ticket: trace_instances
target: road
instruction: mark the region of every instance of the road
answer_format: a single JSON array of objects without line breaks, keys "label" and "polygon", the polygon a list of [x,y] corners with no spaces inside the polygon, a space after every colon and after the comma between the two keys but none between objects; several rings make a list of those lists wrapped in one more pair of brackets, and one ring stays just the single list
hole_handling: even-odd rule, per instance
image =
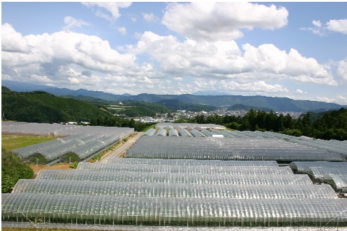
[{"label": "road", "polygon": [[145,132],[138,132],[135,136],[129,139],[128,140],[128,141],[117,147],[115,150],[104,156],[103,157],[99,162],[104,163],[106,162],[108,158],[117,158],[121,156],[122,154],[126,152],[126,150],[130,148],[144,133]]}]

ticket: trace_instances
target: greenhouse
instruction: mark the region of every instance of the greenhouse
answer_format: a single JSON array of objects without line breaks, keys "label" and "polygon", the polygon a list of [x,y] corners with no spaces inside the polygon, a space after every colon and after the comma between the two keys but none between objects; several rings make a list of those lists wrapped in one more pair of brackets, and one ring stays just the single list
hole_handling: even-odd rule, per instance
[{"label": "greenhouse", "polygon": [[167,132],[166,129],[162,128],[161,128],[157,131],[156,136],[162,136],[166,137],[167,136]]},{"label": "greenhouse", "polygon": [[172,128],[169,130],[169,136],[172,137],[178,137],[179,136],[177,130]]},{"label": "greenhouse", "polygon": [[347,193],[347,174],[345,175],[341,175],[329,174],[330,178],[331,178],[333,187],[338,191],[343,193]]},{"label": "greenhouse", "polygon": [[303,173],[310,173],[311,175],[311,167],[316,167],[335,168],[339,168],[343,167],[347,169],[347,162],[336,162],[318,161],[309,161],[305,162],[294,162],[290,163],[290,167],[292,168],[294,172]]},{"label": "greenhouse", "polygon": [[41,194],[19,193],[11,194],[2,194],[2,221],[24,222],[30,220],[34,222],[85,224],[113,224],[177,226],[238,226],[242,227],[257,226],[263,227],[296,226],[311,226],[320,227],[324,226],[343,227],[347,226],[347,199],[321,199],[317,198],[300,200],[294,199],[230,199],[210,198],[202,200],[198,198],[151,198],[107,196]]},{"label": "greenhouse", "polygon": [[147,131],[144,135],[147,136],[154,136],[156,134],[156,130],[152,128],[148,130]]},{"label": "greenhouse", "polygon": [[328,185],[274,185],[270,187],[265,185],[211,185],[205,184],[201,185],[181,184],[154,183],[150,184],[141,182],[120,182],[116,183],[108,181],[85,181],[63,180],[19,180],[12,193],[33,193],[56,194],[79,195],[105,195],[116,196],[139,197],[167,197],[190,198],[221,198],[244,199],[278,199],[323,198],[337,198],[336,194],[332,187]]},{"label": "greenhouse", "polygon": [[192,166],[214,166],[218,167],[219,166],[278,166],[277,162],[275,161],[231,161],[209,160],[205,160],[183,159],[155,159],[135,158],[108,158],[107,163],[131,164],[136,165],[144,164],[151,165],[169,165]]},{"label": "greenhouse", "polygon": [[197,130],[195,129],[194,129],[189,132],[195,137],[205,137],[205,135]]},{"label": "greenhouse", "polygon": [[34,123],[18,122],[8,122],[4,121],[2,124],[2,132],[4,133],[25,134],[29,134],[45,136],[53,136],[57,137],[68,136],[79,134],[83,134],[96,135],[100,134],[105,135],[112,135],[117,136],[120,140],[128,136],[134,132],[134,128],[118,127],[113,127],[91,126],[65,125],[55,124]]},{"label": "greenhouse", "polygon": [[192,136],[187,130],[182,128],[180,131],[180,136],[183,137],[192,137]]},{"label": "greenhouse", "polygon": [[94,163],[80,162],[76,170],[106,171],[119,172],[141,172],[166,173],[184,173],[189,174],[193,173],[198,174],[214,174],[237,175],[266,175],[275,174],[273,175],[282,174],[293,174],[292,170],[288,167],[277,167],[269,166],[263,167],[255,166],[220,166],[216,167],[212,166],[190,166],[188,169],[186,166],[172,165],[141,165],[125,164],[103,163]]},{"label": "greenhouse", "polygon": [[252,138],[246,139],[242,138],[232,139],[218,139],[210,137],[205,138],[199,137],[192,139],[186,139],[183,137],[177,137],[177,139],[169,139],[162,137],[157,137],[155,140],[150,137],[141,137],[127,152],[125,157],[130,158],[143,158],[166,159],[194,159],[217,160],[273,160],[286,162],[297,161],[346,161],[339,153],[330,153],[326,151],[308,147],[301,145],[276,139],[264,138]]},{"label": "greenhouse", "polygon": [[226,185],[291,185],[289,184],[298,185],[312,185],[312,182],[307,175],[284,174],[252,175],[248,174],[244,175],[214,175],[208,174],[164,173],[157,173],[149,172],[151,173],[125,172],[101,171],[77,170],[42,170],[37,174],[36,179],[49,180],[65,180],[96,181],[130,182],[161,183],[176,183],[197,184]]},{"label": "greenhouse", "polygon": [[329,175],[333,174],[335,175],[342,176],[347,175],[347,168],[345,167],[338,167],[333,168],[323,167],[311,167],[310,169],[311,171],[309,175],[313,177],[314,179],[315,180],[319,182],[326,182],[331,181],[331,176]]}]

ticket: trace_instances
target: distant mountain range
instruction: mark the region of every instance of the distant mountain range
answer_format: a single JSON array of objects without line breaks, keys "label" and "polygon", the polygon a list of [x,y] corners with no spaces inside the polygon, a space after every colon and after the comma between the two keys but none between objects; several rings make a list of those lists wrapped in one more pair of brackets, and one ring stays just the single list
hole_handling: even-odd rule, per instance
[{"label": "distant mountain range", "polygon": [[[10,90],[17,91],[38,91],[36,90],[44,91],[59,96],[82,96],[95,98],[115,102],[129,100],[151,102],[165,102],[165,100],[176,100],[175,103],[179,101],[191,104],[202,105],[206,105],[221,108],[243,108],[248,109],[252,108],[257,109],[262,109],[286,112],[284,111],[301,112],[313,111],[318,112],[339,109],[343,107],[347,108],[347,106],[342,106],[338,104],[304,100],[295,100],[286,98],[259,96],[248,96],[226,95],[218,95],[214,92],[199,92],[194,95],[189,94],[177,95],[165,95],[147,94],[131,95],[127,94],[119,95],[97,91],[91,91],[83,89],[76,90],[72,90],[64,88],[57,88],[11,81],[2,80],[2,86],[7,86]],[[211,93],[215,95],[199,95],[202,93]]]}]

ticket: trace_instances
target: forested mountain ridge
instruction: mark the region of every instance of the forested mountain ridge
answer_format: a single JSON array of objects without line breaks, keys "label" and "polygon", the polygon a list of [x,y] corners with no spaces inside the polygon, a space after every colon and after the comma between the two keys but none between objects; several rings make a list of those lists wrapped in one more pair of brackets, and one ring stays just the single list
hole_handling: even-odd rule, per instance
[{"label": "forested mountain ridge", "polygon": [[91,117],[108,116],[108,113],[89,103],[83,101],[67,98],[58,97],[42,91],[26,92],[18,92],[12,91],[5,87],[2,87],[2,115],[3,119],[30,122],[47,122],[51,123],[56,122],[79,121],[90,121]]},{"label": "forested mountain ridge", "polygon": [[287,98],[260,96],[249,96],[227,95],[194,95],[190,94],[174,95],[141,94],[137,95],[127,95],[129,94],[118,95],[97,91],[89,91],[84,89],[74,90],[36,85],[28,84],[27,89],[25,83],[19,83],[11,81],[2,81],[3,86],[6,86],[10,89],[16,91],[26,91],[41,90],[59,96],[85,96],[115,102],[130,100],[134,101],[157,102],[165,100],[176,100],[187,103],[199,105],[206,105],[221,108],[229,108],[235,105],[243,105],[248,108],[258,109],[261,108],[266,108],[267,110],[280,111],[305,112],[312,111],[323,111],[336,110],[342,107],[347,107],[339,105],[339,104],[305,100],[295,100]]}]

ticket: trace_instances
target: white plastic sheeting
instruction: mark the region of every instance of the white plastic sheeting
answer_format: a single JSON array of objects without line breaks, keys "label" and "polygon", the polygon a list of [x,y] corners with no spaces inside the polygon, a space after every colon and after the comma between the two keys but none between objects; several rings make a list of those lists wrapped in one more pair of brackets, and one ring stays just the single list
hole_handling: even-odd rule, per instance
[{"label": "white plastic sheeting", "polygon": [[169,136],[172,137],[178,137],[179,135],[176,129],[171,128],[169,131]]},{"label": "white plastic sheeting", "polygon": [[253,175],[248,174],[244,175],[213,175],[209,174],[163,173],[153,173],[126,172],[98,171],[78,170],[41,170],[35,179],[58,180],[73,180],[96,181],[130,182],[162,183],[178,183],[197,184],[226,185],[288,185],[292,184],[297,185],[312,185],[312,180],[306,175],[283,174]]},{"label": "white plastic sheeting", "polygon": [[266,185],[204,185],[156,183],[120,182],[116,183],[108,181],[85,181],[63,180],[19,180],[12,193],[35,193],[56,194],[79,195],[107,195],[116,196],[139,197],[167,197],[190,198],[219,198],[242,199],[274,199],[331,198],[337,198],[335,191],[328,185],[274,185],[270,187]]},{"label": "white plastic sheeting", "polygon": [[322,182],[326,182],[332,180],[330,175],[332,174],[340,176],[347,175],[347,168],[345,167],[338,167],[333,168],[323,167],[312,167],[310,168],[312,176],[316,181]]},{"label": "white plastic sheeting", "polygon": [[273,175],[282,174],[293,174],[292,170],[288,167],[278,167],[268,166],[264,167],[256,166],[198,166],[190,166],[188,169],[186,166],[172,165],[138,165],[128,164],[106,163],[92,163],[80,162],[76,170],[106,171],[119,172],[141,172],[167,173],[206,174],[214,174],[237,175],[266,175],[275,174]]},{"label": "white plastic sheeting", "polygon": [[215,167],[222,166],[278,166],[277,162],[275,161],[231,161],[209,160],[205,160],[183,159],[155,159],[133,158],[108,158],[107,163],[131,164],[136,165],[142,164],[159,165],[168,165],[191,166],[217,166]]},{"label": "white plastic sheeting", "polygon": [[169,139],[162,137],[158,137],[154,139],[150,137],[141,137],[126,153],[126,158],[183,159],[199,159],[222,160],[266,160],[289,161],[342,161],[346,160],[339,153],[329,153],[329,152],[273,138],[251,138],[247,139],[241,138],[229,139],[201,138],[197,137],[193,139],[186,139],[183,137],[177,137],[177,139]]},{"label": "white plastic sheeting", "polygon": [[333,182],[332,183],[333,187],[338,191],[345,193],[347,193],[347,174],[345,175],[341,175],[329,174],[329,175]]},{"label": "white plastic sheeting", "polygon": [[147,130],[144,135],[147,136],[151,136],[155,135],[156,131],[156,130],[152,128],[148,130]]},{"label": "white plastic sheeting", "polygon": [[336,162],[318,161],[314,161],[296,162],[297,161],[290,163],[290,167],[292,168],[294,172],[303,173],[312,173],[311,168],[312,167],[316,167],[335,168],[339,168],[343,167],[347,169],[347,162]]},{"label": "white plastic sheeting", "polygon": [[64,125],[56,124],[33,123],[17,122],[2,122],[2,132],[5,133],[26,134],[30,134],[46,136],[67,136],[79,134],[89,134],[116,135],[120,139],[128,136],[134,132],[134,128],[118,127],[113,127],[91,126]]},{"label": "white plastic sheeting", "polygon": [[29,220],[36,222],[38,218],[44,223],[101,224],[116,224],[177,226],[181,225],[190,226],[269,226],[273,227],[282,226],[314,226],[319,227],[326,226],[343,227],[347,226],[347,199],[306,199],[302,200],[294,199],[222,199],[210,198],[202,200],[198,198],[150,198],[107,196],[73,195],[41,194],[19,193],[11,194],[2,194],[2,221],[25,221]]},{"label": "white plastic sheeting", "polygon": [[180,136],[185,137],[192,137],[191,133],[190,133],[185,129],[183,127],[180,131]]},{"label": "white plastic sheeting", "polygon": [[186,128],[184,129],[190,130],[192,128],[199,126],[199,128],[204,129],[208,129],[206,128],[213,129],[226,129],[225,127],[221,125],[211,124],[205,124],[187,123],[160,123],[156,124],[156,126],[157,129],[161,128],[174,127]]},{"label": "white plastic sheeting", "polygon": [[161,128],[157,131],[156,136],[165,136],[163,137],[167,136],[167,132],[166,129],[162,128]]},{"label": "white plastic sheeting", "polygon": [[197,130],[195,129],[194,129],[189,132],[195,137],[205,137],[205,135]]}]

